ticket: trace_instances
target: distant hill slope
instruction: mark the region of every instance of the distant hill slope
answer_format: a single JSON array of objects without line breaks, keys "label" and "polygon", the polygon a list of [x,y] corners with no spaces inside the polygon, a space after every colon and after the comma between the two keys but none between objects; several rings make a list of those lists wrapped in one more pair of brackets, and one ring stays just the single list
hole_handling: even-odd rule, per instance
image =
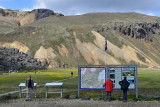
[{"label": "distant hill slope", "polygon": [[43,18],[46,17],[53,16],[51,15],[58,16],[65,16],[62,14],[53,12],[52,10],[46,9],[35,9],[31,11],[26,11],[10,10],[8,8],[8,10],[0,8],[0,20],[6,22],[8,22],[14,24],[18,26],[34,22],[35,21]]},{"label": "distant hill slope", "polygon": [[[48,67],[49,69],[63,67],[68,68],[76,67],[83,64],[104,64],[105,60],[104,41],[105,41],[104,37],[107,36],[108,42],[107,59],[107,64],[137,64],[144,67],[150,66],[160,66],[160,30],[160,17],[149,16],[137,13],[90,13],[88,14],[73,16],[66,16],[60,17],[52,16],[40,19],[31,23],[26,24],[22,26],[17,26],[5,23],[1,23],[0,28],[0,46],[13,47],[12,44],[16,41],[20,42],[29,49],[27,52],[28,53],[42,62],[47,61],[49,65]],[[17,48],[15,44],[13,48]]]}]

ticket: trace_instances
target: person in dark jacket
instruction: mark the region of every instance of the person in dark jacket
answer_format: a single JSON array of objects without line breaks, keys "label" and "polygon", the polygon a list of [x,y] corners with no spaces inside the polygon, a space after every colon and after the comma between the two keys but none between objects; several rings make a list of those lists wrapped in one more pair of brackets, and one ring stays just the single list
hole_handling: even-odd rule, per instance
[{"label": "person in dark jacket", "polygon": [[32,93],[34,85],[34,83],[32,79],[31,80],[31,76],[30,74],[27,80],[26,81],[26,85],[25,83],[27,90],[26,101],[29,101],[30,100],[31,102],[32,98]]},{"label": "person in dark jacket", "polygon": [[73,77],[73,72],[71,72],[71,77]]},{"label": "person in dark jacket", "polygon": [[123,90],[123,101],[125,102],[127,99],[127,91],[130,84],[127,80],[127,77],[123,77],[125,78],[121,81],[119,83],[121,87],[121,90]]},{"label": "person in dark jacket", "polygon": [[111,100],[111,94],[113,86],[113,82],[109,79],[103,84],[103,88],[105,85],[106,96],[105,97],[105,101],[106,101],[108,97],[110,102]]}]

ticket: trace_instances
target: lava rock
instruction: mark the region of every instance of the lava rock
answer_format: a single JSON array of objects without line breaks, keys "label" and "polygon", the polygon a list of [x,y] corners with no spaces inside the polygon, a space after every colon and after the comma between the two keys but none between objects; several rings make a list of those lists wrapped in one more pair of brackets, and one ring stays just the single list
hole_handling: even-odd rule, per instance
[{"label": "lava rock", "polygon": [[90,100],[90,97],[88,96],[84,96],[80,99],[83,100]]},{"label": "lava rock", "polygon": [[4,95],[0,96],[0,100],[3,100],[11,98],[10,97],[10,95],[8,94],[6,95]]},{"label": "lava rock", "polygon": [[0,100],[13,99],[17,99],[18,97],[14,95],[9,93],[10,94],[0,96]]},{"label": "lava rock", "polygon": [[108,24],[104,25],[99,28],[100,27],[94,27],[94,30],[98,32],[100,32],[101,30],[101,32],[109,30],[113,30],[112,29],[123,35],[131,36],[132,38],[139,39],[143,39],[148,42],[152,42],[154,40],[152,40],[153,38],[148,35],[153,34],[160,34],[158,31],[160,30],[160,22],[135,22],[129,23],[131,22],[111,22]]},{"label": "lava rock", "polygon": [[144,96],[143,99],[147,100],[151,99],[147,96]]},{"label": "lava rock", "polygon": [[47,9],[35,9],[30,12],[32,12],[36,14],[36,18],[37,20],[42,18],[47,17],[53,15],[60,16],[64,16],[64,15],[59,13],[55,13],[51,10]]},{"label": "lava rock", "polygon": [[18,97],[12,94],[9,94],[10,98],[13,99],[17,99]]},{"label": "lava rock", "polygon": [[156,100],[160,100],[160,96],[155,96],[154,99]]},{"label": "lava rock", "polygon": [[102,99],[99,95],[98,97],[93,99],[93,100],[97,100],[98,101]]},{"label": "lava rock", "polygon": [[0,47],[0,71],[18,70],[29,70],[42,69],[46,69],[48,66],[48,62],[44,62],[46,63],[43,65],[42,64],[40,61],[38,61],[34,58],[24,53],[19,51],[18,49],[14,48]]},{"label": "lava rock", "polygon": [[70,95],[69,98],[72,99],[76,99],[77,97],[77,95]]},{"label": "lava rock", "polygon": [[69,95],[67,95],[63,97],[66,99],[69,99]]}]

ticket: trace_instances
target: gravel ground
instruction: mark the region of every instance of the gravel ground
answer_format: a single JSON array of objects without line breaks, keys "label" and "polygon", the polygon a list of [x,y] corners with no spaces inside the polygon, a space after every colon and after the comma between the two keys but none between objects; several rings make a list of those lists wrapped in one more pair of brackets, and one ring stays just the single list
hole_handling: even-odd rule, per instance
[{"label": "gravel ground", "polygon": [[160,102],[156,101],[139,101],[135,102],[131,101],[125,102],[119,101],[115,101],[107,102],[100,100],[102,101],[87,100],[73,99],[75,100],[60,99],[46,98],[48,99],[43,98],[43,99],[38,98],[40,99],[34,99],[31,101],[25,101],[25,99],[21,99],[6,101],[0,102],[0,107],[160,107]]}]

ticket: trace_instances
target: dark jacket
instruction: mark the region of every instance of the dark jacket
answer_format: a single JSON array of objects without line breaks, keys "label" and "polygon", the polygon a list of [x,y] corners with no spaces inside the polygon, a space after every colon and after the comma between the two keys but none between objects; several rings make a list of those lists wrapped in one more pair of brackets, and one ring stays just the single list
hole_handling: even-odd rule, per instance
[{"label": "dark jacket", "polygon": [[32,88],[33,90],[34,84],[34,83],[32,79],[31,80],[31,87],[27,86],[29,85],[29,79],[27,79],[26,82],[26,84],[25,84],[27,88]]},{"label": "dark jacket", "polygon": [[128,90],[128,88],[130,84],[128,81],[123,79],[123,80],[119,82],[120,86],[121,86],[121,90]]}]

